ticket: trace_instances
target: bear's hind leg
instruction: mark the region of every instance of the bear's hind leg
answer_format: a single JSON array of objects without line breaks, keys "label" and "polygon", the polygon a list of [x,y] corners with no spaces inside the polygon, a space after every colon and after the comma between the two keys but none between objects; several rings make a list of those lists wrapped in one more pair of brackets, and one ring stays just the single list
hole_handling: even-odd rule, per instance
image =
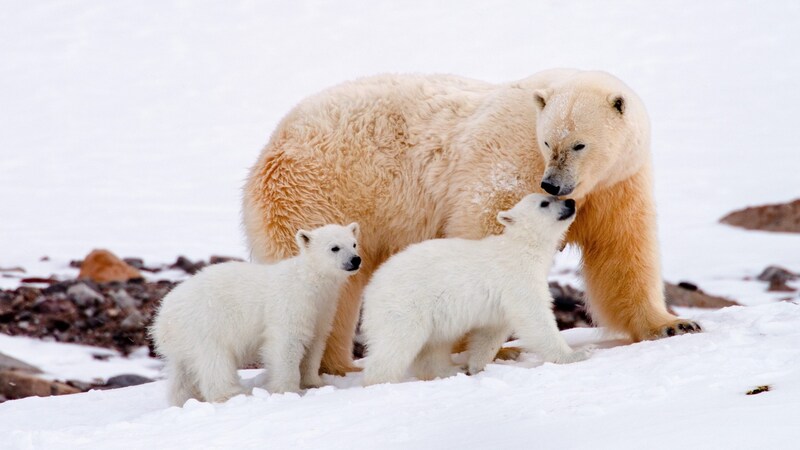
[{"label": "bear's hind leg", "polygon": [[198,381],[199,391],[207,402],[223,402],[239,394],[244,393],[239,381],[236,359],[231,355],[218,349],[206,351],[203,359],[197,366],[196,374]]},{"label": "bear's hind leg", "polygon": [[469,336],[468,353],[468,373],[473,376],[483,370],[485,366],[494,359],[502,345],[511,333],[510,330],[504,327],[495,327],[491,328],[483,328],[472,331]]},{"label": "bear's hind leg", "polygon": [[[367,342],[368,355],[364,372],[364,385],[366,386],[383,383],[394,383],[402,381],[408,369],[420,353],[427,340],[427,334],[416,333],[409,336],[396,336],[385,333],[381,336],[368,337]],[[393,326],[387,324],[387,328]]]},{"label": "bear's hind leg", "polygon": [[170,404],[174,406],[182,406],[188,399],[193,398],[203,400],[202,396],[198,390],[194,376],[185,363],[171,359],[166,362],[168,377],[168,396]]},{"label": "bear's hind leg", "polygon": [[452,363],[451,352],[452,343],[448,342],[446,343],[428,343],[417,356],[413,365],[413,371],[416,377],[420,380],[432,380],[436,378],[444,378],[449,377],[458,373],[458,367]]}]

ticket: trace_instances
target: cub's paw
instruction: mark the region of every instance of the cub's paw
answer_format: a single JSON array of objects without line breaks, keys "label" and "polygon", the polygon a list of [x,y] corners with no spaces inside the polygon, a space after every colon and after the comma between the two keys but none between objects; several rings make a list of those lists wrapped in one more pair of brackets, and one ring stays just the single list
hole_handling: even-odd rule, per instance
[{"label": "cub's paw", "polygon": [[301,388],[305,389],[318,388],[322,387],[324,384],[322,380],[318,375],[316,378],[311,377],[307,379],[304,379],[301,383]]},{"label": "cub's paw", "polygon": [[696,322],[684,319],[678,319],[657,329],[653,333],[653,337],[656,339],[678,335],[701,332],[702,330],[701,326]]},{"label": "cub's paw", "polygon": [[585,360],[590,357],[594,350],[594,346],[589,346],[583,348],[579,350],[576,350],[558,359],[556,362],[561,364],[565,364],[577,362]]},{"label": "cub's paw", "polygon": [[496,353],[495,359],[500,360],[517,360],[522,353],[522,349],[518,347],[503,347]]}]

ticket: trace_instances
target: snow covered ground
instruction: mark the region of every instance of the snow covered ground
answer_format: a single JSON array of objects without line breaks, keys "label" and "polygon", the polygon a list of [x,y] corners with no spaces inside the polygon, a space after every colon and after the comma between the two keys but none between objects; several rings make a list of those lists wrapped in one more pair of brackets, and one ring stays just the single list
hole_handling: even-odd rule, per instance
[{"label": "snow covered ground", "polygon": [[[239,195],[246,172],[282,115],[303,97],[345,79],[382,72],[448,72],[498,82],[521,78],[541,69],[561,66],[608,70],[622,78],[642,96],[651,113],[664,276],[670,281],[691,280],[709,292],[758,306],[697,313],[707,333],[599,350],[591,360],[570,366],[539,365],[534,359],[509,365],[494,365],[479,376],[360,389],[356,375],[302,397],[290,395],[238,398],[225,405],[188,404],[185,409],[165,408],[162,384],[58,398],[16,400],[0,405],[0,447],[24,448],[75,447],[309,447],[609,447],[790,448],[800,436],[790,419],[800,403],[799,306],[778,299],[798,294],[766,294],[764,283],[748,280],[772,263],[800,272],[800,236],[746,231],[717,224],[721,215],[743,206],[786,201],[800,196],[800,153],[797,149],[796,118],[800,116],[800,4],[794,1],[515,2],[413,1],[198,2],[164,1],[117,2],[44,0],[36,2],[2,2],[0,15],[0,267],[24,266],[29,275],[74,274],[67,263],[101,246],[124,256],[141,256],[150,264],[172,262],[178,254],[205,259],[211,254],[246,256],[239,225]],[[558,258],[556,277],[574,283],[578,253],[567,251]],[[601,339],[588,330],[567,332],[576,343]],[[743,392],[765,382],[775,390],[751,397]],[[21,341],[0,340],[0,352],[22,347]],[[22,357],[29,360],[40,351],[31,347]],[[1,286],[13,286],[17,280],[0,279]],[[59,377],[58,366],[45,369]]]},{"label": "snow covered ground", "polygon": [[[11,448],[340,448],[344,449],[407,448],[637,448],[671,449],[682,447],[706,449],[765,448],[795,448],[800,432],[793,417],[800,399],[800,305],[785,303],[748,307],[736,307],[695,315],[707,332],[632,345],[605,339],[597,329],[572,329],[564,333],[573,346],[597,343],[600,347],[588,361],[567,365],[543,364],[531,354],[520,362],[488,365],[487,370],[473,377],[461,375],[442,380],[359,387],[360,373],[343,378],[325,377],[334,385],[298,394],[271,395],[257,388],[253,396],[238,396],[221,405],[189,401],[183,408],[166,406],[165,381],[116,390],[47,398],[29,398],[0,404],[0,435]],[[760,385],[770,385],[771,391],[749,396],[745,393]],[[243,378],[252,378],[259,371],[246,371]]]}]

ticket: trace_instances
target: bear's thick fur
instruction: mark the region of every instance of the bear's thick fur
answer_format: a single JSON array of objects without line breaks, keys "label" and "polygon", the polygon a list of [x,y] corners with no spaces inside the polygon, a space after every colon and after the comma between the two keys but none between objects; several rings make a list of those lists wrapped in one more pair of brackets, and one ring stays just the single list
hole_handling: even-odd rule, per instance
[{"label": "bear's thick fur", "polygon": [[331,327],[341,289],[348,277],[358,270],[360,262],[356,247],[357,223],[348,226],[328,225],[309,231],[299,230],[295,237],[301,250],[298,256],[270,265],[230,262],[209,266],[193,277],[179,285],[164,298],[150,332],[158,353],[165,358],[169,381],[169,401],[178,407],[190,398],[214,402],[223,401],[242,392],[236,369],[254,362],[263,362],[267,372],[266,389],[271,392],[297,392],[302,387],[319,387],[322,383],[319,374],[320,362]]},{"label": "bear's thick fur", "polygon": [[496,219],[506,228],[501,235],[475,240],[457,238],[429,240],[413,245],[393,256],[379,267],[364,290],[362,328],[368,352],[364,374],[365,385],[401,381],[410,365],[417,378],[426,380],[454,375],[457,371],[450,358],[451,350],[458,340],[469,333],[467,370],[471,374],[478,373],[489,363],[512,332],[519,338],[524,349],[538,353],[545,361],[565,363],[583,360],[589,355],[586,351],[572,351],[559,332],[553,312],[547,277],[554,255],[574,217],[574,200],[561,201],[543,194],[529,194],[509,211],[500,212]]},{"label": "bear's thick fur", "polygon": [[649,122],[643,104],[631,89],[610,74],[555,68],[515,82],[498,85],[452,76],[383,75],[340,84],[304,100],[284,117],[253,167],[244,190],[243,219],[252,257],[257,261],[274,261],[295,255],[294,229],[357,220],[362,226],[361,244],[365,267],[345,286],[322,365],[324,371],[338,374],[352,370],[352,346],[362,289],[375,269],[391,255],[413,243],[436,237],[481,238],[502,230],[494,218],[498,211],[510,208],[526,194],[540,190],[547,171],[546,188],[576,199],[581,211],[566,240],[581,247],[590,308],[595,321],[628,334],[635,340],[655,338],[700,328],[666,312],[660,270],[652,189]]}]

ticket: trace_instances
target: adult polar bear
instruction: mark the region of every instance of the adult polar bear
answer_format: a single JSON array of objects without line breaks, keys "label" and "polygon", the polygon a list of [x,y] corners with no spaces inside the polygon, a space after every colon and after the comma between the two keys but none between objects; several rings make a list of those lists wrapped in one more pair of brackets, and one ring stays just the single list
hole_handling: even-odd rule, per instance
[{"label": "adult polar bear", "polygon": [[624,83],[607,73],[555,68],[519,81],[498,85],[452,76],[385,75],[352,81],[328,89],[301,102],[281,121],[250,173],[244,192],[243,218],[252,258],[263,263],[295,255],[295,230],[331,223],[360,222],[362,270],[345,285],[322,365],[324,372],[339,374],[354,370],[351,353],[362,289],[377,266],[407,245],[431,238],[444,237],[479,238],[502,231],[495,219],[499,211],[511,208],[527,193],[542,190],[576,199],[580,212],[566,239],[582,249],[583,269],[591,311],[596,321],[640,340],[700,330],[695,323],[674,317],[666,311],[660,273],[652,183],[649,122],[642,102]]}]

